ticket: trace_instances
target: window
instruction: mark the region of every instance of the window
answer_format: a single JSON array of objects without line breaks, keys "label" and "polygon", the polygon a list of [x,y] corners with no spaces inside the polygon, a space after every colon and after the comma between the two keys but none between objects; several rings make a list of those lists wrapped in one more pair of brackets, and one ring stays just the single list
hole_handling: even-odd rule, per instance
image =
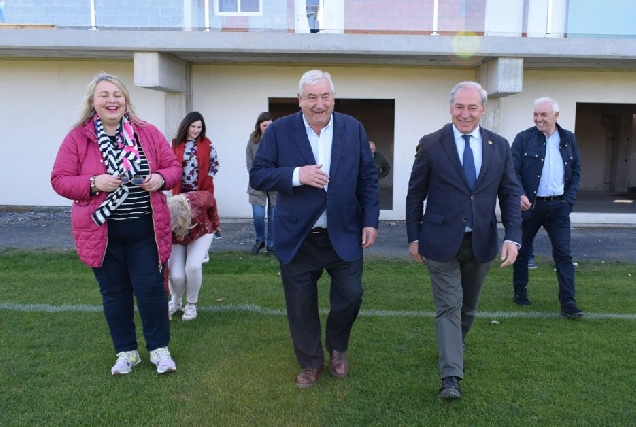
[{"label": "window", "polygon": [[218,15],[228,15],[232,16],[237,15],[259,16],[262,15],[262,0],[215,0],[216,11],[214,12]]},{"label": "window", "polygon": [[636,35],[635,22],[636,24],[636,3],[632,0],[613,0],[610,2],[601,2],[597,0],[569,0],[567,12],[567,37],[599,37],[632,38]]}]

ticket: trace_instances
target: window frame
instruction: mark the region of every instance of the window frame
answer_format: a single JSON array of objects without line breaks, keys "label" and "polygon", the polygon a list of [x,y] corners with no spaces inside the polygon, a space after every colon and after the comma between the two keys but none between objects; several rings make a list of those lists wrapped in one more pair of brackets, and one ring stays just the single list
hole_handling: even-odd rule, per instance
[{"label": "window frame", "polygon": [[241,12],[240,7],[242,0],[235,0],[237,4],[237,12],[224,12],[220,11],[220,3],[224,0],[214,0],[214,14],[218,16],[263,16],[263,0],[258,0],[259,6],[259,12]]}]

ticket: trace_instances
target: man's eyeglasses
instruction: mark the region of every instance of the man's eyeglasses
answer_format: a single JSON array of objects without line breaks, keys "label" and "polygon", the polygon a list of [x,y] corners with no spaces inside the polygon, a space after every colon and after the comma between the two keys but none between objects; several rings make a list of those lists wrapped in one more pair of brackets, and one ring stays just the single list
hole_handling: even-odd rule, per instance
[{"label": "man's eyeglasses", "polygon": [[121,180],[122,184],[129,184],[129,183],[133,185],[140,185],[144,182],[145,178],[144,176],[138,175],[134,175],[133,177],[129,178],[129,177],[125,175],[121,177]]}]

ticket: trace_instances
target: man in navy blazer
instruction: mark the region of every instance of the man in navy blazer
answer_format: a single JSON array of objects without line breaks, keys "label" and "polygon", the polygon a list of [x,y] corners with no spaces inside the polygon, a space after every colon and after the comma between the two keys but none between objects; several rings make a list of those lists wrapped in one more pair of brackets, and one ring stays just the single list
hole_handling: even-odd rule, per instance
[{"label": "man in navy blazer", "polygon": [[250,186],[259,191],[278,191],[275,220],[275,252],[279,260],[286,301],[288,320],[296,357],[302,369],[295,382],[300,389],[314,385],[323,370],[324,358],[318,304],[317,283],[325,269],[331,277],[330,310],[326,326],[325,345],[329,353],[329,366],[331,374],[341,379],[347,375],[349,366],[346,354],[352,327],[362,303],[363,249],[372,246],[376,238],[379,219],[379,192],[376,168],[365,131],[361,123],[352,117],[333,112],[335,90],[329,73],[313,69],[303,75],[299,83],[298,96],[301,112],[277,119],[266,130],[250,171]]},{"label": "man in navy blazer", "polygon": [[[461,399],[459,382],[463,377],[463,346],[476,314],[480,292],[491,263],[496,256],[498,247],[496,204],[498,198],[505,231],[504,242],[501,248],[501,267],[512,265],[518,253],[518,244],[521,240],[520,190],[516,180],[509,144],[504,138],[479,126],[480,121],[485,112],[487,93],[477,82],[461,82],[452,89],[450,99],[452,123],[431,134],[424,136],[419,142],[411,174],[406,202],[406,223],[410,254],[415,261],[426,264],[429,272],[436,309],[436,331],[439,354],[439,366],[442,383],[438,396],[443,399]],[[423,201],[427,206],[423,213]]]}]

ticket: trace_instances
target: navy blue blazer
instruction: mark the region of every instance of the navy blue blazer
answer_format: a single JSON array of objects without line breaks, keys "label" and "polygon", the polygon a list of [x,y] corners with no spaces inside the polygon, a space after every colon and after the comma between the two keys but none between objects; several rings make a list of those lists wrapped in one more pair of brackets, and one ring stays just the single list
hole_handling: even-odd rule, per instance
[{"label": "navy blue blazer", "polygon": [[303,120],[302,112],[276,119],[267,129],[260,144],[250,171],[250,187],[260,191],[278,191],[275,210],[274,239],[278,259],[285,265],[290,262],[315,223],[325,209],[327,213],[328,231],[331,243],[341,259],[350,262],[360,259],[363,254],[361,245],[362,227],[379,227],[379,190],[377,172],[367,136],[361,123],[353,117],[333,112],[333,137],[331,153],[330,179],[327,191],[307,185],[293,186],[293,170],[297,167],[316,164]]},{"label": "navy blue blazer", "polygon": [[[497,218],[495,213],[496,201],[498,197],[505,233],[504,239],[521,243],[520,191],[515,175],[510,147],[506,139],[481,127],[482,149],[482,164],[474,190],[470,191],[459,157],[454,138],[452,125],[448,124],[441,129],[422,138],[418,146],[411,174],[406,202],[406,221],[408,242],[419,240],[419,253],[426,258],[441,262],[450,261],[456,256],[464,236],[468,214],[471,209],[473,213],[473,229],[472,240],[474,255],[479,263],[491,262],[498,253]],[[426,209],[423,213],[423,203],[426,199]]]}]

